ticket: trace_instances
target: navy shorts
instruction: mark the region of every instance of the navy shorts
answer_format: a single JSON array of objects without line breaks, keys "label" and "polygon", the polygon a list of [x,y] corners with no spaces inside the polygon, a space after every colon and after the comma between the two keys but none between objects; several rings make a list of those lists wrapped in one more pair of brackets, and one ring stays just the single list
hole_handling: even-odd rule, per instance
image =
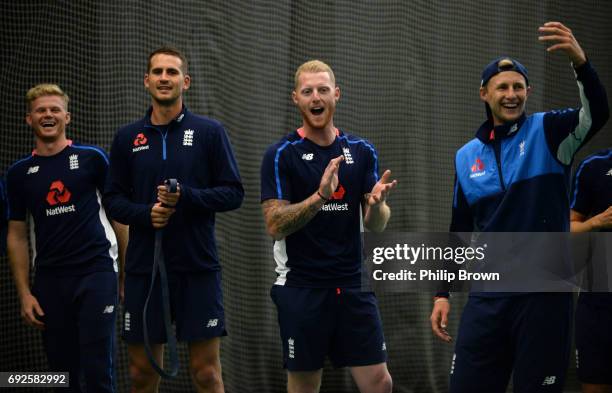
[{"label": "navy shorts", "polygon": [[450,393],[486,393],[505,392],[511,373],[515,392],[562,392],[569,359],[571,339],[570,331],[573,302],[572,293],[540,293],[503,297],[484,297],[470,296],[461,318],[450,375]]},{"label": "navy shorts", "polygon": [[593,384],[612,384],[612,293],[581,293],[577,303],[575,324],[576,350],[576,363],[579,380],[584,383]]},{"label": "navy shorts", "polygon": [[299,288],[274,285],[271,291],[271,296],[278,310],[278,317],[283,348],[284,367],[291,371],[313,371],[323,368],[325,357],[329,356],[334,367],[350,367],[371,365],[386,362],[387,354],[379,311],[375,295],[371,292],[363,292],[359,289],[317,288]]},{"label": "navy shorts", "polygon": [[[226,335],[220,272],[205,272],[201,273],[168,273],[170,297],[171,319],[176,325],[176,332],[178,341],[193,342]],[[143,343],[143,311],[151,280],[150,275],[133,275],[127,274],[125,279],[124,316],[122,327],[122,336],[127,343]],[[149,339],[153,343],[167,343],[165,327],[163,322],[161,289],[158,274],[148,307],[147,315]]]},{"label": "navy shorts", "polygon": [[43,333],[43,344],[48,358],[50,371],[68,371],[70,375],[70,387],[65,392],[82,392],[79,380],[85,381],[86,391],[114,392],[115,321],[117,302],[117,276],[115,272],[96,272],[76,276],[56,275],[48,272],[36,274],[32,291],[45,314],[41,319],[45,326]]}]

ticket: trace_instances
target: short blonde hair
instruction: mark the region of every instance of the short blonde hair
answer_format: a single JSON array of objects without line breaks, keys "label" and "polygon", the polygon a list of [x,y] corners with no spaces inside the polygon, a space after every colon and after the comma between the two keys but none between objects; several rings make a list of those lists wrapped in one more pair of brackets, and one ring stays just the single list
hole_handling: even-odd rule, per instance
[{"label": "short blonde hair", "polygon": [[31,88],[26,94],[26,102],[28,113],[32,108],[32,102],[38,98],[43,96],[47,96],[52,95],[59,96],[64,101],[65,109],[67,111],[68,107],[69,98],[58,85],[54,84],[45,83],[39,84]]},{"label": "short blonde hair", "polygon": [[294,89],[297,89],[299,82],[299,77],[303,72],[311,73],[326,72],[329,74],[331,82],[335,87],[335,76],[331,67],[322,61],[318,60],[312,60],[306,62],[299,66],[295,73],[294,82]]}]

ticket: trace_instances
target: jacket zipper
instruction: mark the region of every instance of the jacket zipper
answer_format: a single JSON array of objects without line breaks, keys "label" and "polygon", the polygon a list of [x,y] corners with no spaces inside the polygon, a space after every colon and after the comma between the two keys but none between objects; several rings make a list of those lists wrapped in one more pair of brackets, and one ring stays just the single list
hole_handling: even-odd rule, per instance
[{"label": "jacket zipper", "polygon": [[495,155],[496,163],[502,191],[506,190],[503,176],[502,172],[501,161],[501,140],[495,139],[493,142],[493,146]]}]

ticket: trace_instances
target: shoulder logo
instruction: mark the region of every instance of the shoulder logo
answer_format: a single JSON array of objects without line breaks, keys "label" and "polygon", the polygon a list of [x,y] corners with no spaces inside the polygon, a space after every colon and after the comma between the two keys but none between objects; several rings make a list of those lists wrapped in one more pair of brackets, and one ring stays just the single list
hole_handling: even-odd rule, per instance
[{"label": "shoulder logo", "polygon": [[546,386],[555,384],[556,380],[556,376],[548,376],[546,377],[545,377],[543,382],[542,385],[542,386]]},{"label": "shoulder logo", "polygon": [[131,151],[136,152],[149,149],[149,145],[147,145],[148,140],[144,134],[145,133],[138,133],[136,137],[133,142],[134,147]]},{"label": "shoulder logo", "polygon": [[39,170],[39,166],[31,166],[33,167],[29,167],[26,174],[28,175],[31,174],[37,173]]},{"label": "shoulder logo", "polygon": [[193,142],[194,130],[192,129],[186,129],[188,130],[184,130],[183,142],[183,146],[193,146]]},{"label": "shoulder logo", "polygon": [[314,156],[314,154],[312,153],[305,153],[302,155],[302,159],[306,161],[310,161],[313,160]]},{"label": "shoulder logo", "polygon": [[[612,176],[612,168],[605,174],[608,176]],[[36,168],[38,168],[37,166]]]},{"label": "shoulder logo", "polygon": [[75,170],[79,168],[78,154],[73,154],[69,156],[69,166],[70,170]]},{"label": "shoulder logo", "polygon": [[354,162],[351,155],[350,149],[347,147],[343,147],[342,150],[343,150],[344,160],[346,164],[354,164]]},{"label": "shoulder logo", "polygon": [[103,309],[103,314],[112,314],[114,310],[114,305],[109,305],[105,306],[104,311]]},{"label": "shoulder logo", "polygon": [[470,174],[470,178],[474,178],[482,176],[486,174],[485,166],[481,159],[477,157],[473,165],[472,163],[471,169],[470,167],[472,173]]}]

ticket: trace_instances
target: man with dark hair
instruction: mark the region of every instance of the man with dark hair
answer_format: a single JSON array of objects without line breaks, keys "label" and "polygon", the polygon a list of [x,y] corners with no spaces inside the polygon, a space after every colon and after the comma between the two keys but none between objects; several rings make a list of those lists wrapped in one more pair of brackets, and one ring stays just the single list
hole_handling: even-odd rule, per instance
[{"label": "man with dark hair", "polygon": [[[66,138],[65,130],[70,121],[68,109],[68,96],[55,84],[39,84],[28,91],[26,121],[34,132],[36,147],[32,154],[14,163],[7,172],[7,183],[9,216],[8,243],[9,258],[21,304],[21,314],[27,324],[42,330],[43,342],[51,371],[66,371],[70,373],[69,392],[81,392],[80,380],[82,375],[87,392],[114,392],[115,313],[117,302],[117,266],[118,254],[124,255],[127,232],[124,226],[114,223],[116,238],[100,201],[108,169],[108,159],[104,151],[96,147],[76,144]],[[31,291],[28,278],[30,272],[27,221],[30,221],[31,242],[34,246],[34,264],[37,269]]]},{"label": "man with dark hair", "polygon": [[368,141],[335,128],[333,118],[340,93],[331,68],[319,60],[303,63],[296,72],[293,101],[302,116],[303,126],[284,137],[266,151],[261,168],[261,200],[267,230],[274,240],[274,255],[278,277],[270,293],[277,307],[283,350],[284,364],[288,371],[288,393],[319,392],[324,361],[328,355],[336,367],[348,367],[360,391],[364,393],[389,393],[392,389],[392,381],[386,365],[386,347],[376,298],[373,293],[361,289],[362,261],[361,224],[372,231],[383,231],[391,214],[385,198],[397,182],[391,181],[388,169],[379,179],[378,157],[374,148]]},{"label": "man with dark hair", "polygon": [[[158,390],[159,378],[146,356],[143,331],[143,311],[149,289],[153,288],[148,306],[147,323],[152,355],[160,365],[168,333],[162,323],[162,300],[159,280],[151,283],[156,231],[163,229],[162,253],[168,275],[171,314],[175,321],[178,341],[188,341],[191,377],[198,392],[223,392],[220,357],[220,336],[226,335],[221,286],[221,274],[214,233],[215,213],[239,208],[244,192],[229,140],[222,125],[217,121],[191,113],[183,104],[183,94],[190,86],[191,78],[187,73],[186,57],[175,48],[161,48],[150,54],[144,84],[152,99],[151,107],[142,119],[123,127],[117,132],[111,149],[109,181],[107,185],[104,202],[113,218],[130,226],[130,240],[127,251],[123,336],[127,340],[133,392],[154,392]],[[177,179],[177,192],[171,193],[163,184],[166,179]]]},{"label": "man with dark hair", "polygon": [[[531,89],[526,68],[516,60],[508,57],[498,58],[484,68],[479,96],[486,106],[487,119],[478,130],[475,138],[458,150],[455,160],[456,178],[450,232],[565,232],[569,231],[568,200],[569,174],[574,155],[605,123],[609,116],[606,93],[584,52],[569,29],[559,22],[548,22],[539,28],[541,42],[551,44],[547,50],[565,52],[572,63],[580,90],[581,108],[525,115],[525,105]],[[451,371],[450,392],[504,392],[512,373],[515,392],[562,392],[570,346],[572,293],[471,293],[462,315]],[[450,305],[447,293],[439,293],[435,299],[431,319],[432,329],[437,336],[447,342],[452,341],[446,330]]]},{"label": "man with dark hair", "polygon": [[[596,283],[593,292],[581,292],[577,303],[575,323],[576,359],[579,380],[581,381],[583,393],[612,393],[612,338],[609,334],[612,330],[612,293],[603,291],[604,285]],[[570,223],[572,232],[612,232],[612,149],[605,149],[586,158],[579,166],[574,178],[572,197],[570,207]],[[598,279],[608,280],[610,272],[605,276]],[[597,238],[595,244],[602,242],[603,238]],[[600,265],[605,261],[597,260],[595,264]]]}]

